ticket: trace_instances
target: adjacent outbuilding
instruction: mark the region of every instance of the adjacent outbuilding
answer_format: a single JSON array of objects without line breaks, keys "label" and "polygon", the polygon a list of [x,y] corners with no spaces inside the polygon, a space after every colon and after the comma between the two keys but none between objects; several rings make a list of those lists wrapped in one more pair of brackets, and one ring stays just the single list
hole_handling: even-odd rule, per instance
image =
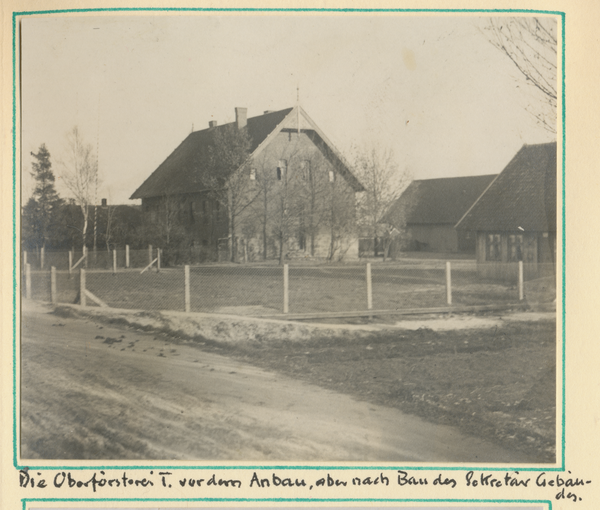
[{"label": "adjacent outbuilding", "polygon": [[555,274],[557,234],[557,144],[553,143],[524,145],[515,156],[457,223],[456,227],[459,232],[472,233],[476,238],[476,254],[478,271],[483,276],[497,278],[513,278],[517,273],[516,265],[522,259],[526,278],[533,278]]},{"label": "adjacent outbuilding", "polygon": [[402,243],[404,249],[410,251],[429,251],[442,253],[475,252],[475,235],[468,230],[456,231],[455,225],[492,182],[496,175],[480,175],[418,180],[414,180],[390,208],[382,221],[404,232]]}]

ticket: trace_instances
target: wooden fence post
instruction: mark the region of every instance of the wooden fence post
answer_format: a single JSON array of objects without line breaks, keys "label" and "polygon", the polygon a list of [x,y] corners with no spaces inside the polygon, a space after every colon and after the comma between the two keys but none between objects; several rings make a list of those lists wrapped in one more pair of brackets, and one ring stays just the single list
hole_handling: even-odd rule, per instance
[{"label": "wooden fence post", "polygon": [[27,299],[31,299],[31,266],[28,262],[25,267],[25,282],[26,294],[25,294]]},{"label": "wooden fence post", "polygon": [[286,314],[289,312],[289,268],[288,264],[284,264],[283,269],[283,285],[284,289],[283,304],[283,313]]},{"label": "wooden fence post", "polygon": [[185,265],[184,268],[184,306],[185,312],[190,312],[191,308],[190,297],[190,269],[189,265]]},{"label": "wooden fence post", "polygon": [[148,263],[151,264],[153,260],[152,256],[153,250],[152,245],[148,245]]},{"label": "wooden fence post", "polygon": [[113,249],[113,274],[116,274],[117,270],[117,253],[116,249]]},{"label": "wooden fence post", "polygon": [[159,248],[157,248],[157,272],[159,272],[161,268],[161,251],[163,251]]},{"label": "wooden fence post", "polygon": [[57,295],[56,274],[56,268],[53,266],[51,266],[50,278],[51,296],[51,300],[52,304],[57,304]]},{"label": "wooden fence post", "polygon": [[130,267],[130,258],[129,251],[129,247],[128,243],[125,247],[125,267],[128,268]]},{"label": "wooden fence post", "polygon": [[83,244],[82,253],[85,257],[84,261],[83,262],[85,268],[89,267],[88,266],[88,259],[87,255],[88,251],[86,246],[84,245]]},{"label": "wooden fence post", "polygon": [[86,284],[85,271],[82,267],[80,270],[80,306],[85,307],[87,303],[86,298]]},{"label": "wooden fence post", "polygon": [[72,272],[73,258],[73,252],[69,250],[68,254],[69,264],[69,277],[70,277]]},{"label": "wooden fence post", "polygon": [[366,266],[366,272],[367,294],[367,309],[370,310],[373,308],[372,293],[372,282],[371,267],[371,263],[367,263]]},{"label": "wooden fence post", "polygon": [[446,293],[447,303],[448,305],[452,305],[452,297],[451,276],[451,265],[450,261],[446,261]]},{"label": "wooden fence post", "polygon": [[521,260],[519,261],[518,262],[518,285],[519,297],[519,301],[522,301],[524,298],[524,282],[523,265],[523,261]]},{"label": "wooden fence post", "polygon": [[45,261],[45,248],[43,245],[41,248],[40,265],[40,269],[44,269]]}]

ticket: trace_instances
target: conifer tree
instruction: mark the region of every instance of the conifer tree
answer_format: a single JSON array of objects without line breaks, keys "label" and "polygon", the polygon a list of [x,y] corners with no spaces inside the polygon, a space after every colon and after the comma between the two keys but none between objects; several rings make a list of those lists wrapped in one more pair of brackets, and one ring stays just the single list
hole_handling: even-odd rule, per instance
[{"label": "conifer tree", "polygon": [[55,179],[48,149],[43,143],[39,148],[37,153],[31,153],[34,159],[31,174],[36,184],[31,198],[23,209],[23,236],[25,241],[35,246],[44,247],[52,241],[58,210],[63,202],[55,188]]}]

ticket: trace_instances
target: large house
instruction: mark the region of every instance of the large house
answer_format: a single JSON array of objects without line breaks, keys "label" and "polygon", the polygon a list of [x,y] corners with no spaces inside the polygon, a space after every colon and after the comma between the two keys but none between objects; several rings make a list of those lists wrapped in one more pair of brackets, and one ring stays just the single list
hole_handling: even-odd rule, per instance
[{"label": "large house", "polygon": [[457,177],[414,180],[388,210],[382,221],[404,232],[402,243],[404,249],[411,251],[429,251],[445,253],[464,252],[475,252],[475,238],[470,231],[457,231],[455,227],[456,223],[487,188],[496,175],[480,175]]},{"label": "large house", "polygon": [[236,122],[219,126],[216,121],[210,121],[208,129],[192,132],[132,195],[131,199],[141,199],[144,221],[159,230],[166,229],[180,234],[191,247],[204,252],[206,258],[225,260],[259,260],[290,257],[354,258],[358,256],[358,242],[355,225],[355,194],[364,189],[340,153],[300,106],[278,111],[266,111],[263,115],[247,118],[247,108],[235,108]]},{"label": "large house", "polygon": [[524,145],[483,194],[462,217],[455,227],[460,231],[471,231],[476,237],[476,252],[478,271],[484,276],[498,278],[516,278],[518,261],[523,260],[525,276],[530,278],[538,276],[555,274],[557,231],[557,146],[555,142],[535,145]]}]

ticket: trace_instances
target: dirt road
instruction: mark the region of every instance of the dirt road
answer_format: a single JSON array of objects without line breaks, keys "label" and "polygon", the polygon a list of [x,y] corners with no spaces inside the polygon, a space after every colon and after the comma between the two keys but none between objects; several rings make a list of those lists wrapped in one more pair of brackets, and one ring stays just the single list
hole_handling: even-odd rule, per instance
[{"label": "dirt road", "polygon": [[431,424],[393,409],[374,405],[201,350],[189,343],[176,343],[148,333],[99,325],[90,321],[55,316],[39,305],[24,303],[22,326],[21,409],[21,454],[23,459],[114,459],[290,461],[324,462],[329,461],[521,462],[520,456],[478,439],[462,435],[456,428]]}]

